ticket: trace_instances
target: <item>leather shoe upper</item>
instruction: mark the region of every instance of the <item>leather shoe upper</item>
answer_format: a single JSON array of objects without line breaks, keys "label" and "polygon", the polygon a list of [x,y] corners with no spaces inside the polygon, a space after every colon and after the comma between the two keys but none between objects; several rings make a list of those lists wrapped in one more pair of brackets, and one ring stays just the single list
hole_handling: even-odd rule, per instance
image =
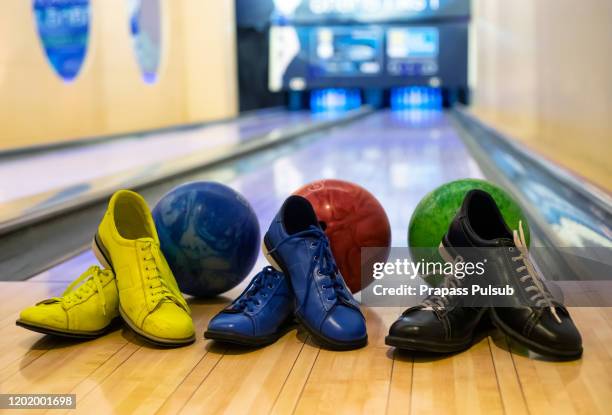
[{"label": "leather shoe upper", "polygon": [[285,202],[266,233],[264,241],[268,252],[285,272],[286,277],[290,279],[290,286],[295,297],[295,312],[299,319],[311,329],[329,340],[339,343],[367,339],[365,319],[351,293],[348,289],[337,267],[330,248],[328,239],[318,222],[309,200],[299,196],[291,196]]},{"label": "leather shoe upper", "polygon": [[173,274],[161,250],[157,231],[147,204],[139,194],[126,190],[120,190],[113,195],[109,203],[108,208],[99,226],[95,241],[97,248],[96,252],[102,262],[106,262],[115,271],[120,301],[120,310],[132,327],[138,329],[139,333],[156,341],[178,341],[186,343],[194,340],[194,329],[189,307],[179,289]]},{"label": "leather shoe upper", "polygon": [[21,311],[19,321],[32,326],[46,328],[67,334],[76,333],[97,333],[107,327],[119,314],[118,309],[119,299],[115,276],[111,270],[102,270],[96,266],[91,266],[81,276],[68,286],[61,297],[56,297],[44,300],[35,305]]},{"label": "leather shoe upper", "polygon": [[283,274],[270,267],[266,267],[255,276],[240,296],[211,320],[208,326],[208,330],[212,331],[245,336],[257,337],[270,335],[274,333],[293,316],[293,296],[290,292],[287,282]]},{"label": "leather shoe upper", "polygon": [[443,240],[444,247],[450,251],[453,256],[459,255],[472,260],[486,260],[487,264],[483,282],[498,287],[511,286],[515,293],[511,296],[503,296],[503,300],[496,299],[496,303],[491,309],[494,323],[498,319],[500,327],[515,338],[521,340],[529,346],[536,347],[540,353],[568,355],[566,352],[578,355],[582,352],[582,339],[566,308],[552,297],[530,257],[521,222],[517,231],[509,229],[493,197],[484,191],[475,189],[468,192],[461,207]]}]

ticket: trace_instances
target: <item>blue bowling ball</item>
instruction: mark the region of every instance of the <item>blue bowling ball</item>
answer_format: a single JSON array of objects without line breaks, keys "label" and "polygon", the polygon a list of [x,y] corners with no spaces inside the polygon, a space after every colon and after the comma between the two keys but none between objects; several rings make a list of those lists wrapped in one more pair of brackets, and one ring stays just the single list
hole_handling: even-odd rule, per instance
[{"label": "blue bowling ball", "polygon": [[259,252],[260,232],[258,220],[251,206],[243,196],[229,187],[215,182],[191,182],[175,188],[162,197],[153,210],[153,215],[159,236],[162,250],[182,292],[198,297],[211,297],[224,292],[236,286],[248,275],[255,263]]}]

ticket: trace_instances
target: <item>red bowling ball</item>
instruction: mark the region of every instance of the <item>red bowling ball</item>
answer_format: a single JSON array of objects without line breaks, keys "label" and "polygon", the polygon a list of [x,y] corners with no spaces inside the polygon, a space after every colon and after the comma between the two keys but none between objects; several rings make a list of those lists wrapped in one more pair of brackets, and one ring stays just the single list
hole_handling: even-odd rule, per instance
[{"label": "red bowling ball", "polygon": [[370,269],[372,263],[387,260],[391,238],[391,232],[388,218],[382,206],[372,194],[360,186],[346,181],[331,179],[326,179],[310,183],[297,190],[294,194],[307,198],[313,206],[319,220],[322,224],[329,239],[332,251],[338,266],[350,290],[354,293],[359,291],[373,281],[370,277],[364,276],[363,284],[361,276],[361,247],[384,247],[388,249],[377,250],[373,256],[364,260],[365,269]]}]

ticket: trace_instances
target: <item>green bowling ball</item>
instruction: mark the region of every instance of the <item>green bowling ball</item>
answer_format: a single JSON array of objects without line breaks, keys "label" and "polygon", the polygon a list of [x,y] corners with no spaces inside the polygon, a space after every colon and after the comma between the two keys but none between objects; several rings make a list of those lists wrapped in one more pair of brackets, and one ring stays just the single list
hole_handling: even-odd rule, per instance
[{"label": "green bowling ball", "polygon": [[519,221],[522,221],[526,239],[528,246],[530,242],[529,224],[526,217],[518,203],[505,191],[499,187],[487,181],[478,179],[461,179],[444,184],[426,195],[419,203],[415,209],[410,221],[408,233],[408,242],[413,261],[421,261],[436,262],[441,261],[438,251],[438,247],[452,220],[460,208],[466,194],[473,189],[478,189],[488,192],[495,200],[508,226],[512,230],[518,229]]}]

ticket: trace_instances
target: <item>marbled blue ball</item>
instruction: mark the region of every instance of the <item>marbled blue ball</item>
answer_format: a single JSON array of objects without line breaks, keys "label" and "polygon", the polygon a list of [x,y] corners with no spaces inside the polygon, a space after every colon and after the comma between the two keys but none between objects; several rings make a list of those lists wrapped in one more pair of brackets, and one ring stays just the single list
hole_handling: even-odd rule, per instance
[{"label": "marbled blue ball", "polygon": [[162,250],[182,292],[198,297],[211,297],[224,292],[236,286],[249,274],[257,259],[260,241],[260,232],[258,220],[251,206],[243,196],[229,187],[216,182],[191,182],[175,188],[162,197],[153,210],[153,215],[159,236]]}]

